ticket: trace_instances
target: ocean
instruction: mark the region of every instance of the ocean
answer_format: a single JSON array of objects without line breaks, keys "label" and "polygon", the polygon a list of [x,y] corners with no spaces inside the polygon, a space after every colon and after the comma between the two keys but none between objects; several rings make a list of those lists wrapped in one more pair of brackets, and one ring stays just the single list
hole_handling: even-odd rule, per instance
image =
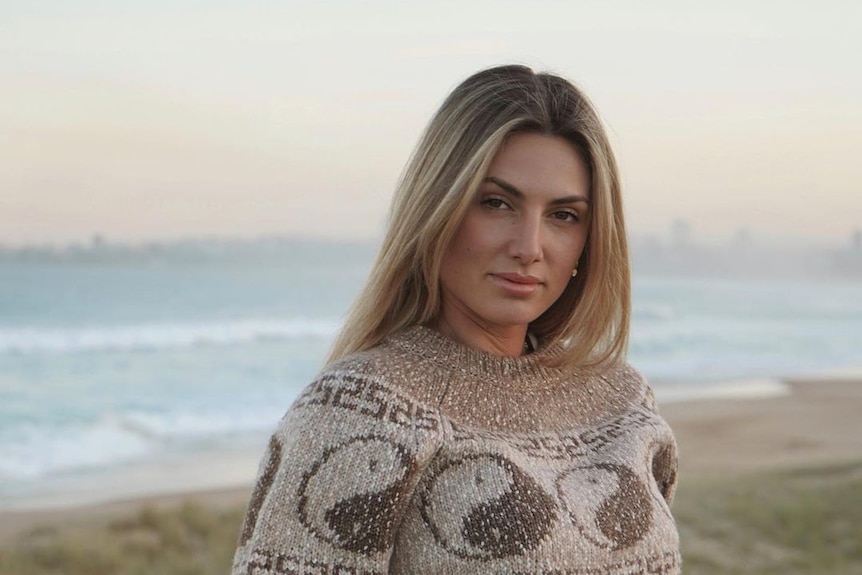
[{"label": "ocean", "polygon": [[[311,248],[273,258],[223,258],[171,261],[0,261],[0,508],[43,486],[132,465],[233,449],[247,449],[259,453],[278,419],[317,371],[348,307],[363,282],[373,256],[371,249]],[[862,289],[854,282],[751,280],[635,275],[633,299],[634,307],[629,360],[652,381],[660,401],[711,395],[717,388],[744,393],[780,377],[862,365]]]}]

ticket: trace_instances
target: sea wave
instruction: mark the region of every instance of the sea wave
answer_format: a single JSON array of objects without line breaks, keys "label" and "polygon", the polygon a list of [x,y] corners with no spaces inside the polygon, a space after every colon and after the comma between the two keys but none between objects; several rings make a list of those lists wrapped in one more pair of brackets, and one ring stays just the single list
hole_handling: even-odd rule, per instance
[{"label": "sea wave", "polygon": [[114,326],[59,327],[24,327],[0,328],[0,354],[80,353],[85,352],[143,350],[156,350],[203,345],[228,345],[270,339],[332,338],[340,327],[339,321],[332,319],[316,319],[294,318],[289,319],[248,319],[214,322],[143,323]]},{"label": "sea wave", "polygon": [[657,321],[669,321],[676,318],[676,314],[672,305],[666,304],[653,304],[643,303],[632,308],[632,316],[634,320]]},{"label": "sea wave", "polygon": [[696,400],[731,399],[744,400],[774,397],[789,394],[790,390],[787,384],[782,380],[773,378],[749,378],[714,382],[707,384],[697,385],[683,384],[656,386],[655,391],[658,400],[662,403],[672,403]]},{"label": "sea wave", "polygon": [[36,479],[69,472],[104,468],[162,455],[173,450],[196,449],[220,440],[235,441],[238,436],[264,436],[273,429],[289,402],[273,401],[263,405],[249,405],[244,407],[189,411],[145,412],[141,411],[113,412],[103,414],[93,421],[62,425],[57,424],[39,425],[32,423],[5,430],[0,436],[0,479],[15,480]]},{"label": "sea wave", "polygon": [[121,418],[109,415],[92,424],[74,427],[60,426],[45,427],[31,425],[7,431],[0,443],[0,478],[11,480],[34,479],[62,471],[99,467],[120,463],[142,457],[154,452],[158,446],[138,433],[127,428]]}]

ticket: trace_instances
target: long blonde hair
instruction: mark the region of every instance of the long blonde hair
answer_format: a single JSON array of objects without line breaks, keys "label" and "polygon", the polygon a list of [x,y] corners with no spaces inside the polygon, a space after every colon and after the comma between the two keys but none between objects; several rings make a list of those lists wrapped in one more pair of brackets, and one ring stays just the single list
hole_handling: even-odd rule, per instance
[{"label": "long blonde hair", "polygon": [[577,272],[559,299],[529,326],[544,346],[564,342],[566,353],[558,357],[559,363],[587,367],[603,366],[621,359],[627,346],[630,316],[630,269],[618,170],[605,129],[589,99],[569,81],[550,73],[536,73],[524,66],[510,65],[479,71],[456,87],[431,120],[405,168],[393,198],[386,235],[372,271],[330,353],[328,362],[375,346],[390,335],[409,326],[434,322],[441,310],[439,277],[441,260],[493,158],[509,134],[531,132],[566,138],[583,156],[591,175],[591,218],[589,235]]}]

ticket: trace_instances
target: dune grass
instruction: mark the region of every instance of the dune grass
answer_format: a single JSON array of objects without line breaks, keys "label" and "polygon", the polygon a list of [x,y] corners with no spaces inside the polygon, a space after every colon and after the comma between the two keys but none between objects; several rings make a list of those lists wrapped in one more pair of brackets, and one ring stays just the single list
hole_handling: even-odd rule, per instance
[{"label": "dune grass", "polygon": [[825,574],[862,575],[862,463],[767,473],[735,478],[707,478],[690,481],[681,485],[674,511],[679,526],[686,573],[698,575],[773,575],[810,575]]},{"label": "dune grass", "polygon": [[195,503],[186,503],[178,507],[163,509],[146,506],[133,515],[103,522],[91,521],[73,525],[37,528],[0,547],[0,575],[149,575],[153,574],[176,575],[228,574],[244,509],[218,510]]},{"label": "dune grass", "polygon": [[[674,506],[681,536],[686,575],[814,575],[825,574],[862,575],[862,462],[853,464],[734,477],[684,478]],[[228,573],[244,509],[222,510],[194,503],[163,509],[144,507],[135,515],[107,520],[92,519],[78,524],[36,528],[0,545],[0,575],[140,575],[157,573],[161,575],[223,575]]]}]

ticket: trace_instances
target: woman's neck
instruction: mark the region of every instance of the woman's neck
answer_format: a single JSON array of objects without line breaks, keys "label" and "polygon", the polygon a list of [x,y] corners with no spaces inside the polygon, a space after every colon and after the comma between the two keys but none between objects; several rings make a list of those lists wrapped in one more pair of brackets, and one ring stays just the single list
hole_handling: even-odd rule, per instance
[{"label": "woman's neck", "polygon": [[527,326],[489,327],[458,315],[458,319],[447,318],[444,313],[433,325],[439,332],[461,343],[466,346],[500,356],[517,357],[528,351],[526,346]]}]

